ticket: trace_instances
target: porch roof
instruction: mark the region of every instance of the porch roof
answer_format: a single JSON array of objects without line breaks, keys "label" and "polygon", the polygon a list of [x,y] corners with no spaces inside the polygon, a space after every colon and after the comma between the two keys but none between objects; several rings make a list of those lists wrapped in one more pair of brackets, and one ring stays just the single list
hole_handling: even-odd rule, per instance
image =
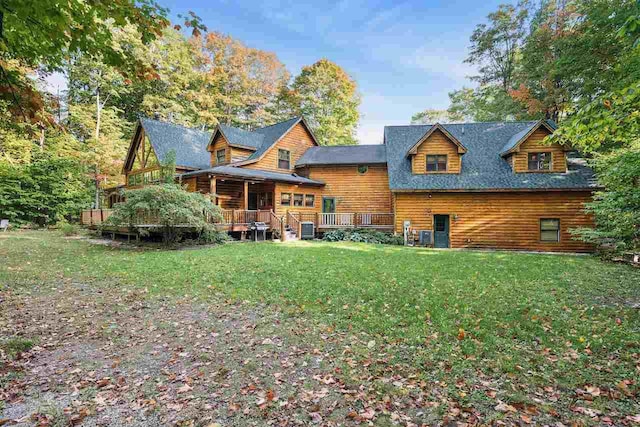
[{"label": "porch roof", "polygon": [[273,172],[262,170],[249,169],[225,165],[196,171],[188,172],[180,175],[181,177],[186,178],[199,175],[214,175],[240,179],[244,180],[265,181],[274,181],[295,184],[300,184],[316,186],[325,186],[324,182],[314,180],[300,176],[296,174],[289,174]]}]

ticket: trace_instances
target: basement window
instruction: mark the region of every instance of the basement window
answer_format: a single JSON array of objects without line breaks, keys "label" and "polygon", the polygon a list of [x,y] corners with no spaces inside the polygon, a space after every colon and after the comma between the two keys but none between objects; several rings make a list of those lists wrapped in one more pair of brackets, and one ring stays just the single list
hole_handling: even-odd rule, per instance
[{"label": "basement window", "polygon": [[560,219],[552,219],[549,218],[545,219],[540,219],[540,240],[544,242],[559,242],[560,223]]},{"label": "basement window", "polygon": [[551,153],[547,152],[533,152],[528,154],[528,169],[533,171],[538,170],[550,170],[551,162]]},{"label": "basement window", "polygon": [[445,172],[447,169],[447,155],[426,155],[426,168],[427,172]]}]

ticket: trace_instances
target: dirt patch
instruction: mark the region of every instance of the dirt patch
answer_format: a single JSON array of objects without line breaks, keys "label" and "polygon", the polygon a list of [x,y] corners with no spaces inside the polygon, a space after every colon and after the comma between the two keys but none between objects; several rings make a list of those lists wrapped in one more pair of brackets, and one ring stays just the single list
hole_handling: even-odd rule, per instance
[{"label": "dirt patch", "polygon": [[0,419],[16,425],[131,425],[256,425],[305,425],[313,422],[328,425],[362,422],[372,419],[391,402],[374,402],[355,383],[348,385],[341,377],[343,372],[332,352],[345,350],[346,336],[323,332],[299,318],[284,316],[281,312],[262,306],[252,306],[221,301],[213,304],[163,298],[148,298],[143,291],[117,287],[107,288],[67,281],[52,286],[24,287],[4,292],[0,317],[1,338],[30,337],[37,345],[14,360],[2,353],[3,370],[0,397],[5,406],[0,408]]}]

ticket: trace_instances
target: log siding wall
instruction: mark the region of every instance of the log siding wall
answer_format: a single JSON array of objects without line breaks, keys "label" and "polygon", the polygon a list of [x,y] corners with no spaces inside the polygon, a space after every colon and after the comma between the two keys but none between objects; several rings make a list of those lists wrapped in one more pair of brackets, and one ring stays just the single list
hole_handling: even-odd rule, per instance
[{"label": "log siding wall", "polygon": [[[382,165],[369,165],[366,173],[362,174],[358,173],[358,165],[334,166],[309,167],[309,178],[320,181],[326,184],[322,190],[323,197],[336,197],[336,212],[368,212],[387,213],[392,212],[392,206],[387,167]],[[321,212],[321,207],[317,212]]]},{"label": "log siding wall", "polygon": [[[402,233],[403,221],[407,220],[411,221],[411,227],[416,230],[433,230],[433,214],[448,214],[450,218],[450,240],[452,248],[488,248],[555,251],[588,252],[594,249],[584,242],[573,240],[569,230],[581,226],[593,226],[593,219],[583,211],[585,202],[591,201],[591,192],[512,192],[474,193],[395,193],[395,232]],[[560,218],[560,242],[540,242],[539,222],[541,218]]]}]

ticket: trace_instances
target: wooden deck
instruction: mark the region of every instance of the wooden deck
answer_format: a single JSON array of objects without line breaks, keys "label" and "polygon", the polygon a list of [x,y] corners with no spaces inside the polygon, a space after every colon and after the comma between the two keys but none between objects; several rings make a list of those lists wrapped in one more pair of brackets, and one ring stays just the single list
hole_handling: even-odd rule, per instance
[{"label": "wooden deck", "polygon": [[[393,231],[394,217],[393,213],[328,213],[296,212],[288,211],[286,215],[279,216],[272,210],[222,210],[222,221],[210,221],[220,230],[231,232],[247,232],[252,222],[264,222],[269,226],[269,231],[283,237],[286,227],[300,236],[301,222],[312,222],[319,233],[333,229],[348,228],[367,228],[385,231]],[[81,218],[82,225],[92,228],[96,228],[100,226],[110,232],[118,233],[124,230],[151,228],[158,227],[158,221],[154,219],[152,215],[139,215],[131,224],[107,225],[105,223],[114,211],[110,209],[92,209],[82,211]],[[191,227],[185,223],[184,227]]]}]

